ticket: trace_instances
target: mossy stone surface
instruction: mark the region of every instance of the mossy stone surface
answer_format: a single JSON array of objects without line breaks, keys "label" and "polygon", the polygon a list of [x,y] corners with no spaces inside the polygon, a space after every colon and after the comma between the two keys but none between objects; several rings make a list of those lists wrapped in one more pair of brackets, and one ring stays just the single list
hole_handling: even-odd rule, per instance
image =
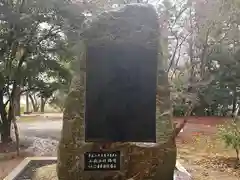
[{"label": "mossy stone surface", "polygon": [[[161,130],[157,134],[157,143],[152,144],[138,143],[113,143],[105,144],[105,150],[120,150],[122,153],[122,166],[120,171],[116,172],[85,172],[83,165],[84,152],[91,151],[99,151],[103,144],[99,143],[84,143],[84,116],[85,90],[85,74],[86,56],[81,56],[76,63],[77,68],[73,78],[68,96],[65,105],[63,120],[62,136],[59,145],[58,153],[57,174],[59,180],[126,180],[130,179],[143,180],[173,180],[174,171],[176,160],[176,146],[175,141],[170,138],[173,127],[171,121],[171,111],[169,85],[166,72],[161,69],[158,74],[158,97],[161,101],[157,104],[158,108],[157,119],[157,128]],[[109,42],[116,43],[124,43],[128,42],[132,44],[140,44],[147,48],[156,48],[156,53],[158,53],[158,47],[155,46],[159,39],[159,25],[154,21],[158,21],[157,14],[154,8],[149,5],[133,4],[135,5],[128,5],[116,11],[108,12],[102,14],[97,19],[93,21],[88,30],[84,33],[86,46],[91,45],[99,46]],[[163,63],[159,57],[159,67]],[[138,36],[143,32],[144,36]],[[145,20],[143,22],[141,18]]]}]

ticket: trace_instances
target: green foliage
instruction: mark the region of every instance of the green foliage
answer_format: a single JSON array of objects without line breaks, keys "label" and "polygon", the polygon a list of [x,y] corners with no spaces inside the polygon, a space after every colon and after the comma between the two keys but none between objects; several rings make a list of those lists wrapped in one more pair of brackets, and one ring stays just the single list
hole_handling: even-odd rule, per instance
[{"label": "green foliage", "polygon": [[62,112],[64,109],[64,107],[65,101],[67,97],[67,93],[62,91],[63,90],[59,90],[55,92],[52,99],[51,99],[49,104],[55,108],[59,108]]},{"label": "green foliage", "polygon": [[[161,14],[163,19],[162,22],[168,22],[168,33],[170,34],[169,43],[169,62],[170,70],[169,72],[172,85],[172,98],[175,110],[173,111],[178,113],[181,106],[186,103],[184,96],[192,92],[198,100],[197,104],[192,113],[199,116],[208,115],[212,115],[223,116],[227,115],[229,111],[233,111],[240,99],[240,63],[239,54],[240,44],[239,27],[240,21],[239,0],[227,1],[223,1],[219,0],[202,2],[197,0],[180,2],[166,0],[159,8]],[[205,81],[209,82],[202,86],[198,84]],[[188,77],[183,79],[183,76]],[[179,94],[182,98],[179,99]]]},{"label": "green foliage", "polygon": [[[4,91],[5,97],[10,99],[11,87],[14,83],[26,89],[33,91],[38,91],[45,96],[49,97],[56,87],[57,83],[63,84],[70,80],[68,78],[69,70],[65,66],[71,59],[73,55],[70,52],[70,44],[73,45],[75,44],[68,41],[68,36],[74,35],[77,39],[77,32],[84,19],[84,15],[80,11],[76,11],[78,6],[74,5],[69,1],[61,0],[56,1],[52,0],[48,1],[44,0],[30,1],[13,1],[10,3],[0,0],[0,7],[1,14],[0,23],[0,87],[5,86]],[[49,81],[54,81],[54,83],[50,83]]]},{"label": "green foliage", "polygon": [[173,115],[177,117],[179,117],[184,116],[188,109],[188,106],[185,104],[175,104],[177,105],[173,105]]},{"label": "green foliage", "polygon": [[230,147],[237,151],[237,159],[239,159],[239,155],[238,153],[240,149],[240,124],[233,121],[231,123],[224,125],[218,127],[218,132],[220,137],[224,142],[227,147]]},{"label": "green foliage", "polygon": [[11,114],[14,114],[9,102],[11,101],[15,101],[16,96],[16,87],[21,87],[21,93],[28,91],[31,94],[36,94],[43,99],[44,104],[51,98],[55,91],[59,89],[61,85],[65,85],[69,83],[70,74],[70,70],[66,65],[76,56],[71,49],[77,42],[80,38],[80,34],[83,22],[85,18],[83,14],[83,9],[76,4],[73,4],[72,1],[60,0],[47,0],[25,1],[21,0],[11,1],[0,0],[0,85],[0,90],[3,92],[1,100],[1,104],[7,107],[8,116],[6,116],[3,122],[7,124],[6,128],[10,128],[8,121],[12,119]]}]

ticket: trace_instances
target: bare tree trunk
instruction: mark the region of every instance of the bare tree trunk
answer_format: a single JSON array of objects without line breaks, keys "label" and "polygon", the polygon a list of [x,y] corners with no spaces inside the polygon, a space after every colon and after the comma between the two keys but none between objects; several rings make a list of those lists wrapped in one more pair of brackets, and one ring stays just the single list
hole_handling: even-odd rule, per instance
[{"label": "bare tree trunk", "polygon": [[38,112],[39,108],[39,105],[37,103],[36,97],[35,99],[31,94],[29,94],[29,98],[30,98],[33,109],[34,112]]},{"label": "bare tree trunk", "polygon": [[11,124],[13,120],[15,117],[15,102],[16,94],[17,84],[18,83],[14,82],[13,87],[11,94],[9,98],[10,98],[8,112],[7,120],[9,124],[9,128],[10,134],[11,136]]},{"label": "bare tree trunk", "polygon": [[239,149],[235,149],[236,153],[236,158],[237,156],[236,161],[235,168],[238,168],[239,166],[240,161],[239,154]]},{"label": "bare tree trunk", "polygon": [[239,163],[239,150],[237,149],[236,148],[237,160]]},{"label": "bare tree trunk", "polygon": [[234,87],[233,96],[233,101],[232,105],[233,105],[232,112],[233,116],[236,110],[237,100],[237,91],[236,87]]},{"label": "bare tree trunk", "polygon": [[41,103],[40,112],[44,113],[45,109],[46,102],[47,100],[42,97],[41,98]]},{"label": "bare tree trunk", "polygon": [[7,113],[5,107],[6,109],[3,99],[4,93],[3,95],[3,90],[0,90],[0,113],[1,117],[2,125],[0,133],[1,133],[1,139],[3,143],[7,143],[12,141],[11,134],[11,122],[8,121]]},{"label": "bare tree trunk", "polygon": [[[188,52],[190,60],[190,67],[191,65],[190,72],[190,80],[189,78],[190,84],[193,83],[194,73],[194,54],[193,50],[194,52],[193,47],[193,36],[191,35],[189,39],[189,47]],[[192,35],[193,33],[193,19],[192,10],[192,6],[190,9],[190,29]]]},{"label": "bare tree trunk", "polygon": [[10,123],[7,119],[7,115],[3,117],[2,122],[3,122],[2,126],[2,130],[1,139],[3,143],[8,143],[12,141],[11,134],[11,121]]},{"label": "bare tree trunk", "polygon": [[[20,144],[19,137],[19,133],[16,121],[15,111],[13,110],[13,116],[12,123],[13,121],[15,135],[16,141],[16,148],[17,156],[21,155],[20,154]],[[13,109],[15,109],[14,104],[13,105],[14,108]]]},{"label": "bare tree trunk", "polygon": [[10,98],[10,102],[8,114],[8,122],[10,122],[10,128],[11,126],[11,122],[13,123],[15,132],[16,142],[16,147],[17,155],[19,155],[19,134],[16,122],[16,113],[15,115],[16,109],[15,105],[16,99],[16,97],[20,95],[20,86],[16,84],[18,83],[15,81],[13,85],[13,87]]},{"label": "bare tree trunk", "polygon": [[[238,104],[236,104],[236,106],[235,110],[233,114],[233,121],[236,123],[238,119],[238,116],[240,108]],[[238,106],[237,107],[237,105],[238,105]]]},{"label": "bare tree trunk", "polygon": [[26,113],[29,113],[29,92],[27,90],[26,95]]},{"label": "bare tree trunk", "polygon": [[12,121],[15,117],[15,109],[14,105],[15,105],[16,94],[18,86],[17,87],[16,81],[13,85],[13,88],[11,94],[9,98],[10,98],[9,102],[10,102],[8,110],[8,113],[7,113],[5,108],[6,108],[4,104],[3,103],[3,91],[0,92],[1,93],[0,96],[1,100],[0,98],[1,104],[0,103],[1,110],[1,116],[3,124],[2,141],[5,143],[11,142],[12,141],[11,134],[11,123]]},{"label": "bare tree trunk", "polygon": [[16,87],[15,97],[14,104],[15,114],[16,116],[20,116],[21,112],[21,108],[20,103],[21,96],[20,92],[21,90],[19,85],[18,87]]}]

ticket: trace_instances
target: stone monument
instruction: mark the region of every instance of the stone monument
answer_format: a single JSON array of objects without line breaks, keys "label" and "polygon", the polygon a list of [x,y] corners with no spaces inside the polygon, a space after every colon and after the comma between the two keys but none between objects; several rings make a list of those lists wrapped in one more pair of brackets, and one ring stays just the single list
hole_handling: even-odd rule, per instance
[{"label": "stone monument", "polygon": [[[93,21],[84,33],[86,51],[84,56],[81,56],[76,64],[79,66],[74,75],[66,102],[63,118],[63,126],[61,139],[59,144],[58,157],[57,172],[59,180],[156,180],[173,180],[173,176],[176,162],[176,148],[173,136],[173,126],[171,120],[170,95],[167,75],[164,70],[160,45],[160,36],[159,31],[158,16],[155,10],[151,5],[131,4],[114,11],[106,12]],[[145,62],[147,57],[149,62],[154,64],[154,58],[158,57],[158,63],[156,64],[156,71],[151,71],[156,74],[156,79],[151,82],[157,81],[158,87],[155,96],[157,95],[157,103],[149,106],[155,107],[157,111],[155,129],[152,133],[138,139],[149,139],[148,142],[152,142],[156,140],[156,143],[131,142],[115,142],[114,138],[107,142],[95,141],[93,142],[89,141],[85,142],[85,134],[91,139],[92,135],[85,132],[85,97],[87,89],[86,74],[86,62],[95,58],[91,53],[96,52],[98,55],[101,50],[105,52],[104,58],[111,59],[106,57],[107,48],[110,55],[118,55],[120,60],[124,58],[124,54],[119,54],[119,49],[129,49],[125,52],[139,53],[143,58],[139,56],[139,62]],[[121,152],[121,165],[119,170],[100,171],[85,171],[84,160],[85,154],[89,152],[103,152],[106,151],[116,151]],[[138,50],[140,49],[144,50],[148,49],[150,53],[146,56]],[[125,139],[129,138],[118,137],[116,140]],[[151,139],[153,135],[157,136],[155,140]],[[146,72],[150,77],[152,77],[151,72]],[[132,136],[133,140],[138,140],[137,137]],[[150,81],[145,84],[153,85]],[[150,112],[147,118],[152,117]],[[153,127],[150,122],[147,126]],[[152,99],[151,94],[147,99]],[[143,103],[141,102],[136,99],[137,103]],[[104,66],[104,64],[99,64],[99,66]],[[133,102],[128,106],[133,106]],[[147,111],[151,111],[150,107]],[[146,68],[146,71],[150,70]]]}]

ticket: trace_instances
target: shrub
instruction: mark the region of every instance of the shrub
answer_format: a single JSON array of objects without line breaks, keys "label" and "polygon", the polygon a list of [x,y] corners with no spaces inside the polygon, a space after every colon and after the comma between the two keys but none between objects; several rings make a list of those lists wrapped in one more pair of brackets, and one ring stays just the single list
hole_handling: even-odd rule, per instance
[{"label": "shrub", "polygon": [[219,126],[218,128],[218,132],[220,136],[220,137],[224,142],[227,147],[231,147],[232,148],[236,151],[237,164],[237,166],[239,162],[239,158],[240,142],[240,125],[233,121],[231,123],[224,125]]},{"label": "shrub", "polygon": [[173,105],[173,115],[177,117],[179,117],[184,116],[188,108],[187,105],[179,104],[175,104],[177,105]]}]

